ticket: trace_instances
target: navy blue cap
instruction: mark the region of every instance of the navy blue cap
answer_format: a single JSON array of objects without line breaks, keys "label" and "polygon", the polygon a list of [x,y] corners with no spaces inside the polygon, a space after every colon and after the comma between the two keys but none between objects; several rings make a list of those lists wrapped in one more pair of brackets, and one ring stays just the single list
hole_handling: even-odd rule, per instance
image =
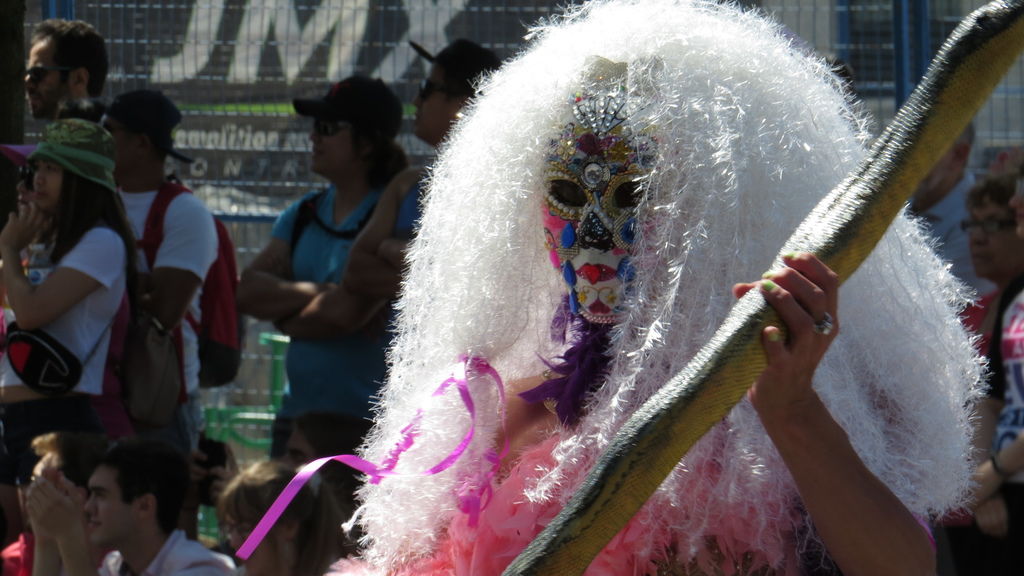
[{"label": "navy blue cap", "polygon": [[445,85],[450,90],[456,90],[469,97],[474,94],[474,84],[483,75],[488,72],[492,72],[500,67],[500,61],[494,52],[466,39],[457,39],[435,55],[428,52],[425,48],[413,41],[409,42],[413,49],[423,58],[443,68]]},{"label": "navy blue cap", "polygon": [[371,133],[377,131],[391,139],[395,138],[399,133],[403,112],[402,103],[382,80],[358,76],[351,76],[331,86],[327,94],[322,99],[294,99],[293,106],[298,114],[324,120],[341,121],[348,122],[364,133]]},{"label": "navy blue cap", "polygon": [[147,135],[154,146],[181,161],[190,163],[194,160],[173,149],[173,131],[183,118],[177,107],[162,92],[144,89],[124,93],[115,97],[105,112],[105,116],[117,120],[129,131]]}]

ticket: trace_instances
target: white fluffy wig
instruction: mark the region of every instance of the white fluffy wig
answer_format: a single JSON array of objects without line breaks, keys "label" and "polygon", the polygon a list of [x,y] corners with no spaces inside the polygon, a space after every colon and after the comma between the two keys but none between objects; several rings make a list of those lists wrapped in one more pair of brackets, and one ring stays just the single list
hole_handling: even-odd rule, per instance
[{"label": "white fluffy wig", "polygon": [[[581,421],[561,433],[552,469],[542,471],[523,499],[566,501],[626,419],[656,390],[689,361],[724,319],[734,302],[731,285],[760,278],[796,226],[863,156],[867,134],[840,85],[821,60],[810,58],[771,22],[733,7],[695,0],[596,0],[535,31],[529,48],[490,78],[445,145],[428,185],[419,235],[411,247],[389,377],[364,455],[375,462],[386,459],[419,409],[425,411],[412,448],[400,455],[396,472],[407,473],[361,489],[367,560],[381,567],[394,567],[431,552],[458,508],[457,493],[491,467],[484,457],[500,430],[500,401],[490,378],[470,375],[477,424],[471,445],[454,466],[434,476],[421,475],[458,445],[472,421],[456,392],[433,395],[463,356],[486,358],[506,382],[538,375],[565,346],[552,341],[550,326],[566,291],[547,254],[541,220],[545,151],[570,114],[570,96],[579,85],[590,56],[628,64],[627,88],[643,99],[644,112],[632,117],[637,133],[652,125],[659,148],[655,165],[644,180],[632,257],[636,272],[625,314],[613,330],[609,374],[588,398]],[[945,511],[962,500],[970,475],[968,406],[976,399],[980,365],[956,314],[968,295],[936,256],[918,225],[901,215],[868,260],[841,288],[839,314],[842,329],[816,373],[814,386],[868,467],[918,516]],[[754,538],[749,545],[777,563],[795,526],[806,522],[795,486],[750,403],[744,400],[691,450],[642,511],[652,546],[694,551],[709,537],[739,525]],[[716,477],[694,471],[721,468]]]}]

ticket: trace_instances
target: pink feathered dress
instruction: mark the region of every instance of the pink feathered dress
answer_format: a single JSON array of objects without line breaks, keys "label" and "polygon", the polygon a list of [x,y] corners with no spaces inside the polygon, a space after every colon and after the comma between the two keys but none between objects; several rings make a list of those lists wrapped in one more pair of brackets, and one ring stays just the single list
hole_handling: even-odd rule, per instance
[{"label": "pink feathered dress", "polygon": [[[477,526],[470,526],[469,515],[460,513],[455,515],[438,547],[433,553],[396,570],[388,576],[498,576],[557,514],[562,507],[556,499],[538,503],[528,501],[525,495],[527,487],[541,471],[554,467],[552,451],[559,439],[556,435],[524,452],[507,476],[495,489],[492,498],[481,512]],[[715,574],[732,575],[792,576],[799,574],[796,553],[788,555],[782,567],[770,568],[764,556],[744,550],[742,526],[723,527],[722,536],[715,538],[689,562],[680,563],[664,557],[654,558],[642,551],[652,549],[650,532],[636,516],[600,553],[585,572],[585,576],[698,576]],[[386,573],[357,559],[343,559],[334,565],[328,574],[334,576],[379,576]],[[670,549],[670,540],[667,536],[661,550]]]}]

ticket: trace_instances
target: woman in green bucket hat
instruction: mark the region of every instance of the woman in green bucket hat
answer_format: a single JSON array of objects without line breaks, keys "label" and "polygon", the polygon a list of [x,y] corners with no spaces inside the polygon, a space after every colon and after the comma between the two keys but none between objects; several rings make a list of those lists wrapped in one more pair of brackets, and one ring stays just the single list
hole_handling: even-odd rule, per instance
[{"label": "woman in green bucket hat", "polygon": [[8,520],[8,534],[17,534],[19,526],[15,485],[28,485],[37,459],[29,444],[35,436],[52,431],[104,431],[90,400],[101,392],[113,321],[134,283],[135,243],[117,194],[113,176],[115,143],[99,124],[70,118],[47,125],[37,149],[28,157],[33,170],[32,189],[20,191],[16,212],[10,214],[0,234],[1,284],[8,341],[0,365],[0,500]]}]

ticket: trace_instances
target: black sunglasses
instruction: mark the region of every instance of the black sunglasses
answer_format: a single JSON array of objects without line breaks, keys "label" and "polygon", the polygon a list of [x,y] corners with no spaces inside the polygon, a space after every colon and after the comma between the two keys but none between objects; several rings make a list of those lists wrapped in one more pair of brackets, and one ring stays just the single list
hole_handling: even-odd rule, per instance
[{"label": "black sunglasses", "polygon": [[323,137],[331,137],[343,130],[351,128],[351,124],[347,122],[333,121],[318,119],[314,119],[313,129],[316,134]]},{"label": "black sunglasses", "polygon": [[34,170],[30,164],[25,164],[20,166],[19,167],[19,178],[22,182],[26,190],[30,191],[34,190]]},{"label": "black sunglasses", "polygon": [[447,92],[446,87],[442,84],[433,83],[429,78],[423,80],[420,85],[418,93],[419,100],[427,100],[434,92]]},{"label": "black sunglasses", "polygon": [[965,220],[961,221],[961,226],[962,230],[969,233],[975,230],[981,231],[987,234],[993,234],[1000,231],[1012,229],[1018,225],[1016,219],[1002,219],[1000,220]]},{"label": "black sunglasses", "polygon": [[60,71],[64,75],[74,69],[73,67],[59,66],[44,66],[38,65],[27,69],[25,74],[27,79],[31,82],[36,83],[42,82],[50,71]]}]

